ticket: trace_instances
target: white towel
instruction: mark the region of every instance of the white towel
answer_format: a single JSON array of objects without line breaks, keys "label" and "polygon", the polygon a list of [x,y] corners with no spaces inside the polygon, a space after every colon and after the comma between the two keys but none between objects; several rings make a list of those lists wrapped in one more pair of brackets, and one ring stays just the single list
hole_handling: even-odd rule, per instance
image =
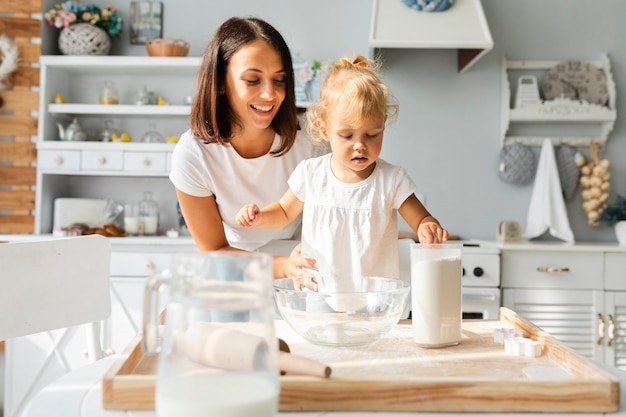
[{"label": "white towel", "polygon": [[553,145],[550,139],[545,139],[541,151],[528,213],[526,229],[524,237],[528,239],[536,238],[548,230],[552,236],[570,243],[574,243],[574,236],[570,226],[561,187]]}]

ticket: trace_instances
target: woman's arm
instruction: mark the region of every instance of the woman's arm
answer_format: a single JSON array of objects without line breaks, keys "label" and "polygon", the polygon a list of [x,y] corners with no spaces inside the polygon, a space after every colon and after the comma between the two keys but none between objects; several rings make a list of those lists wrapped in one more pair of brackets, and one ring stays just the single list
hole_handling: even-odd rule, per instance
[{"label": "woman's arm", "polygon": [[222,220],[217,207],[214,196],[204,197],[195,197],[176,189],[176,193],[185,222],[197,246],[200,251],[210,251],[230,248],[229,244],[226,238]]},{"label": "woman's arm", "polygon": [[418,236],[420,243],[441,243],[448,240],[448,232],[440,226],[439,222],[429,213],[416,196],[412,193],[404,202],[399,209],[400,214],[410,227]]}]

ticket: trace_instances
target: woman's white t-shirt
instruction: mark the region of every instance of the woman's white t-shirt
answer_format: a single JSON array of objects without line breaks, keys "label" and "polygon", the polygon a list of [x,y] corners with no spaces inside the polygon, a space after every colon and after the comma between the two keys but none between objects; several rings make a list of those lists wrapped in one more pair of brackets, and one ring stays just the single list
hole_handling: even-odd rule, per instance
[{"label": "woman's white t-shirt", "polygon": [[330,165],[331,154],[301,162],[294,171],[289,180],[289,186],[299,200],[304,202],[302,225],[302,253],[304,257],[316,258],[321,276],[329,275],[330,281],[337,288],[325,288],[326,290],[349,291],[358,288],[362,276],[373,276],[399,279],[399,269],[397,211],[402,204],[415,190],[415,185],[404,168],[390,164],[381,159],[377,160],[374,172],[366,179],[357,183],[343,183],[333,175]]},{"label": "woman's white t-shirt", "polygon": [[[231,246],[246,250],[254,250],[276,239],[298,239],[300,218],[281,228],[271,229],[240,227],[235,220],[236,213],[246,204],[255,203],[261,208],[280,199],[288,187],[287,180],[300,161],[323,154],[324,148],[317,146],[303,133],[299,130],[293,147],[285,155],[278,157],[268,154],[255,158],[247,159],[240,156],[233,147],[213,143],[205,144],[202,139],[195,138],[189,129],[181,136],[173,152],[169,178],[177,189],[187,194],[198,197],[206,197],[214,195],[224,226],[226,237]],[[280,137],[276,135],[272,149],[276,148],[280,142]]]}]

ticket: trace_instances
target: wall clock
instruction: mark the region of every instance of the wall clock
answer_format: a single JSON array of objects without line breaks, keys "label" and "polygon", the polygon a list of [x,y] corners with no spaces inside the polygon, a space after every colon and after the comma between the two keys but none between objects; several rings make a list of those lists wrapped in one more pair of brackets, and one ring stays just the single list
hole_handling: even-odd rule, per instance
[{"label": "wall clock", "polygon": [[578,61],[566,61],[560,63],[549,69],[543,79],[541,88],[545,100],[552,100],[561,96],[574,100],[584,100],[591,104],[602,105],[606,105],[608,98],[608,94],[607,77],[603,70],[588,62]]}]

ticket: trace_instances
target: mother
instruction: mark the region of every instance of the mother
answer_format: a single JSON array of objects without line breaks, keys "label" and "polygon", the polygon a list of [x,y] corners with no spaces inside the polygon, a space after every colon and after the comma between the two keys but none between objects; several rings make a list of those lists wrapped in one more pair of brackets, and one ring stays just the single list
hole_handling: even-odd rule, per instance
[{"label": "mother", "polygon": [[[290,174],[301,160],[319,155],[323,150],[315,146],[298,128],[297,110],[295,105],[294,76],[290,51],[284,39],[274,27],[261,19],[232,17],[221,25],[205,50],[198,77],[196,94],[192,105],[189,130],[182,135],[173,153],[170,180],[174,184],[183,216],[200,251],[221,250],[255,250],[275,239],[298,239],[300,219],[279,229],[241,228],[234,220],[238,209],[251,200],[264,205],[276,200],[285,192]],[[298,245],[288,257],[274,257],[274,276],[310,277],[304,268],[315,268],[314,260],[302,259]]]}]

